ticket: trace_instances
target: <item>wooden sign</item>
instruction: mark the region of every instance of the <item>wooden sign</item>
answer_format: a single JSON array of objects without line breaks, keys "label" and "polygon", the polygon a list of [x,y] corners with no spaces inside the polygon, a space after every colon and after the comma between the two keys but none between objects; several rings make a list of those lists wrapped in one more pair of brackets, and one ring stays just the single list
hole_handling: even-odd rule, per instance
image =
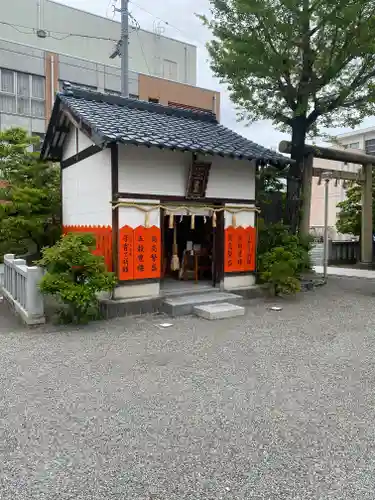
[{"label": "wooden sign", "polygon": [[133,247],[134,243],[134,237],[133,230],[130,226],[125,226],[120,229],[119,234],[119,248],[118,277],[120,281],[132,280],[134,277],[134,270],[133,261],[134,251]]},{"label": "wooden sign", "polygon": [[236,229],[230,225],[225,231],[225,246],[224,271],[229,273],[236,271],[236,257],[235,250],[237,245],[236,242]]},{"label": "wooden sign", "polygon": [[147,245],[147,272],[149,278],[159,278],[161,270],[161,234],[160,229],[155,226],[151,226],[153,227],[147,229],[148,244]]},{"label": "wooden sign", "polygon": [[236,242],[235,240],[236,246],[235,251],[236,257],[235,261],[236,271],[239,272],[245,271],[246,255],[246,232],[243,227],[239,227],[235,229],[236,233]]},{"label": "wooden sign", "polygon": [[245,230],[245,236],[246,254],[245,267],[245,271],[255,271],[256,267],[256,229],[253,227],[247,227]]},{"label": "wooden sign", "polygon": [[134,279],[141,279],[158,278],[160,277],[161,263],[161,244],[160,229],[155,226],[146,229],[144,226],[139,226],[134,231]]},{"label": "wooden sign", "polygon": [[256,231],[254,227],[250,227],[246,228],[240,227],[235,228],[232,225],[225,230],[225,249],[224,270],[226,273],[235,272],[251,272],[256,270]]},{"label": "wooden sign", "polygon": [[138,226],[134,231],[134,279],[145,279],[147,276],[145,263],[146,259],[146,228],[143,226]]},{"label": "wooden sign", "polygon": [[186,194],[186,198],[191,199],[200,199],[206,197],[206,192],[211,163],[197,162],[193,162],[190,168],[187,185]]}]

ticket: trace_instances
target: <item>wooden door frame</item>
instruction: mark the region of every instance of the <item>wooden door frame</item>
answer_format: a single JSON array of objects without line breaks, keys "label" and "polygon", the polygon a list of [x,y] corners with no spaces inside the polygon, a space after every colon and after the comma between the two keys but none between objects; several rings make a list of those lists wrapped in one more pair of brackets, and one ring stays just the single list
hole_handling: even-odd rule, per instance
[{"label": "wooden door frame", "polygon": [[216,288],[220,286],[224,278],[224,233],[225,225],[224,210],[221,210],[216,213],[216,228],[212,227],[213,235],[213,267],[212,286]]},{"label": "wooden door frame", "polygon": [[[216,211],[216,227],[212,226],[213,240],[213,264],[212,283],[212,287],[216,288],[220,286],[224,278],[224,233],[225,225],[224,210]],[[165,228],[164,223],[167,210],[161,207],[160,210],[161,245],[161,269],[164,270],[165,250]],[[217,208],[224,208],[224,204],[217,204]],[[161,200],[161,203],[165,203],[168,204],[169,200]],[[163,271],[161,274],[161,280],[165,279]],[[196,202],[197,206],[202,203]],[[193,204],[189,199],[189,203]],[[184,198],[183,201],[187,202]],[[171,204],[172,206],[176,204]]]}]

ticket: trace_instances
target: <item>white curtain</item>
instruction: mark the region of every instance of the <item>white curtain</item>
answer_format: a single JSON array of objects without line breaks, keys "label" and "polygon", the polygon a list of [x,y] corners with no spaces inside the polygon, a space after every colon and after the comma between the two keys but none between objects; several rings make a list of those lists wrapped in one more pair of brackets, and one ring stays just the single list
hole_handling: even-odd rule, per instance
[{"label": "white curtain", "polygon": [[33,74],[32,79],[32,97],[42,99],[46,98],[45,97],[45,91],[44,78],[39,76],[34,76]]},{"label": "white curtain", "polygon": [[41,100],[34,100],[34,98],[31,102],[31,115],[34,117],[40,118],[44,118],[45,116],[45,102]]},{"label": "white curtain", "polygon": [[15,96],[7,95],[3,94],[1,95],[0,96],[0,110],[5,113],[15,113],[16,111],[16,101]]},{"label": "white curtain", "polygon": [[12,93],[14,93],[14,72],[9,70],[3,69],[1,71],[1,91]]},{"label": "white curtain", "polygon": [[21,73],[17,73],[17,95],[24,97],[30,97],[30,79],[28,74]]}]

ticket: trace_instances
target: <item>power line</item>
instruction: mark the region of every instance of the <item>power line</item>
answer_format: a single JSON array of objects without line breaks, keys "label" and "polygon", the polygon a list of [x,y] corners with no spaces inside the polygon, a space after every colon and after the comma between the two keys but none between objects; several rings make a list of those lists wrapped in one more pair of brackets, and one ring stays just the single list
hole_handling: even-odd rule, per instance
[{"label": "power line", "polygon": [[[104,66],[111,68],[116,68],[113,66],[109,66],[104,63],[99,63],[92,61],[88,61],[92,64],[95,64],[97,68],[93,69],[86,68],[81,65],[70,63],[65,63],[69,66],[79,69],[83,71],[91,71],[116,77],[120,77],[120,75],[115,73],[99,69],[97,66],[99,65]],[[44,56],[34,55],[36,54],[31,54],[20,51],[10,49],[6,48],[0,47],[0,51],[3,51],[19,55],[23,55],[29,57],[42,60],[45,60]],[[5,68],[13,71],[17,71],[17,70],[10,68]],[[121,69],[116,67],[119,71]],[[73,57],[72,55],[67,57]],[[82,59],[86,62],[86,60]]]},{"label": "power line", "polygon": [[129,0],[132,4],[149,15],[155,19],[160,21],[164,23],[166,25],[180,32],[184,36],[189,38],[198,44],[206,48],[206,43],[202,41],[199,41],[195,39],[191,38],[191,35],[168,21],[156,15],[149,11],[145,8],[132,0]]},{"label": "power line", "polygon": [[[43,32],[51,38],[58,40],[63,40],[70,37],[86,38],[91,39],[106,41],[116,42],[117,40],[113,38],[104,37],[92,35],[78,33],[60,32],[61,31],[39,30],[34,27],[14,24],[3,21],[0,21],[0,24],[8,26],[23,34],[31,35],[35,33],[38,37],[38,32]],[[62,35],[60,38],[53,35]],[[21,30],[32,30],[27,32]]]}]

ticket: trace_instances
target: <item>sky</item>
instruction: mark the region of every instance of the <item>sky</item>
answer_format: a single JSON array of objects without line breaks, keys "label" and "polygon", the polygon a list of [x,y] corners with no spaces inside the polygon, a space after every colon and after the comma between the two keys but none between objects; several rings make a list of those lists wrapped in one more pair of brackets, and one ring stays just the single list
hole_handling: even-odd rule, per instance
[{"label": "sky", "polygon": [[[262,121],[249,125],[244,122],[238,122],[234,105],[230,100],[226,87],[215,78],[209,66],[209,56],[205,48],[205,44],[211,37],[208,29],[203,26],[200,20],[196,17],[195,13],[204,14],[209,12],[209,0],[134,0],[130,0],[129,11],[139,23],[141,28],[152,31],[157,23],[163,30],[163,35],[197,45],[197,86],[220,91],[221,95],[221,122],[226,126],[263,146],[277,150],[279,142],[284,139],[290,139],[290,137],[276,130],[270,122]],[[94,13],[112,18],[113,14],[111,6],[116,2],[116,0],[56,0],[62,3]],[[330,136],[350,131],[349,127],[327,131]],[[369,118],[363,123],[363,127],[375,126],[375,118]],[[120,6],[120,0],[117,1],[117,8]],[[118,13],[115,18],[119,20]]]}]

